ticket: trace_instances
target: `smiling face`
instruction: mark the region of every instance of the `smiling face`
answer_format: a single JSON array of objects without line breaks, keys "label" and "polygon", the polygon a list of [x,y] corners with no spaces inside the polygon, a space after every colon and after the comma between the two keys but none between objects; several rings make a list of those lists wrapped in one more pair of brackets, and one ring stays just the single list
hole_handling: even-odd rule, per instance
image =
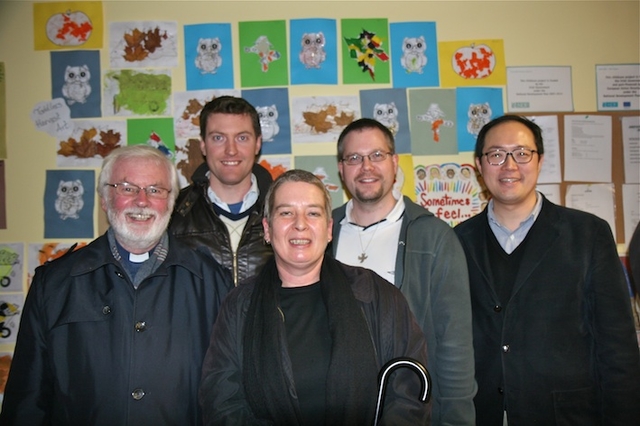
[{"label": "smiling face", "polygon": [[251,186],[251,174],[255,159],[261,147],[261,137],[256,137],[251,117],[246,114],[228,114],[212,113],[207,120],[205,136],[200,145],[202,152],[206,159],[210,172],[210,186],[222,200],[228,203],[240,202]]},{"label": "smiling face", "polygon": [[[494,207],[533,208],[536,201],[536,194],[535,190],[544,157],[534,153],[531,162],[524,164],[517,164],[510,154],[503,164],[498,166],[489,164],[486,155],[476,159],[476,164],[488,189],[494,199]],[[510,151],[519,148],[527,148],[536,151],[536,146],[532,132],[523,124],[513,121],[509,121],[498,125],[487,132],[482,153],[495,149]]]},{"label": "smiling face", "polygon": [[[171,214],[171,199],[159,199],[149,198],[143,189],[136,196],[123,196],[116,193],[115,188],[109,187],[101,201],[101,207],[107,214],[108,220],[115,233],[116,240],[129,252],[137,254],[148,252],[157,244],[168,226]],[[168,189],[172,187],[168,171],[164,166],[153,160],[136,158],[118,160],[114,165],[110,183],[118,183],[127,182],[143,188],[154,186]]]},{"label": "smiling face", "polygon": [[397,153],[387,157],[382,161],[373,163],[366,156],[376,151],[387,152],[392,151],[383,133],[378,128],[365,128],[361,130],[352,131],[344,139],[344,150],[343,158],[353,154],[359,154],[365,156],[364,161],[357,165],[349,165],[342,162],[338,163],[339,172],[344,183],[356,202],[364,204],[395,204],[392,191],[398,166],[398,158]]},{"label": "smiling face", "polygon": [[[314,185],[306,182],[285,182],[277,188],[274,198],[273,208],[270,214],[270,221],[264,218],[263,223],[266,241],[271,241],[274,252],[277,266],[284,286],[294,281],[301,285],[312,284],[318,280],[321,265],[326,247],[331,238],[332,219],[327,216],[325,196],[321,189]],[[289,279],[293,277],[301,280]]]}]

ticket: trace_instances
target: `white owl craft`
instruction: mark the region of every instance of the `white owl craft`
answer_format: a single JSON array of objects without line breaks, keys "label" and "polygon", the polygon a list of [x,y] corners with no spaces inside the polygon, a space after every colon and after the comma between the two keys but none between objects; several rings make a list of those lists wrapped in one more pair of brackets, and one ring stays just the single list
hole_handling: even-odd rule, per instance
[{"label": "white owl craft", "polygon": [[81,180],[77,179],[72,181],[60,181],[57,190],[57,198],[55,201],[55,209],[62,220],[79,218],[78,212],[82,209],[84,204],[83,200],[84,188]]},{"label": "white owl craft", "polygon": [[325,41],[325,35],[321,32],[317,33],[304,33],[301,40],[301,50],[299,54],[299,59],[302,64],[304,64],[307,69],[314,68],[321,68],[320,64],[326,60],[326,53],[324,49]]},{"label": "white owl craft", "polygon": [[222,48],[219,38],[200,38],[197,47],[197,56],[195,59],[195,65],[201,72],[201,74],[215,74],[220,66],[222,65],[222,57],[219,55]]},{"label": "white owl craft", "polygon": [[75,102],[84,104],[92,91],[90,83],[89,83],[91,76],[88,66],[85,65],[81,66],[67,66],[65,72],[64,78],[65,82],[62,87],[62,94],[69,105],[73,105]]},{"label": "white owl craft", "polygon": [[390,103],[375,103],[373,110],[373,118],[375,119],[387,127],[392,133],[395,136],[399,130],[398,111],[394,101]]},{"label": "white owl craft", "polygon": [[422,74],[424,66],[426,66],[428,60],[425,54],[426,48],[426,42],[423,36],[417,37],[405,37],[403,41],[401,61],[401,66],[405,69],[407,73],[415,73]]},{"label": "white owl craft", "polygon": [[271,142],[279,132],[280,128],[277,122],[278,116],[278,111],[276,105],[272,105],[270,106],[262,106],[256,107],[257,112],[258,112],[262,135],[262,140],[265,142]]},{"label": "white owl craft", "polygon": [[491,121],[492,111],[489,103],[484,103],[480,104],[469,104],[468,115],[467,131],[471,134],[477,136],[484,125]]}]

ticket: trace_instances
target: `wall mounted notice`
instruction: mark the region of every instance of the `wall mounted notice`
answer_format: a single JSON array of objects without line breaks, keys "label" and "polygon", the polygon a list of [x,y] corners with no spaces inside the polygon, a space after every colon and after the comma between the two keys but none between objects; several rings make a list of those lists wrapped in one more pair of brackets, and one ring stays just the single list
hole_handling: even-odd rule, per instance
[{"label": "wall mounted notice", "polygon": [[597,93],[598,111],[640,110],[640,64],[626,64],[622,65],[596,65]]},{"label": "wall mounted notice", "polygon": [[550,111],[561,112],[574,110],[573,105],[571,73],[571,67],[564,66],[556,67],[507,67],[507,86],[508,112],[545,112]]}]

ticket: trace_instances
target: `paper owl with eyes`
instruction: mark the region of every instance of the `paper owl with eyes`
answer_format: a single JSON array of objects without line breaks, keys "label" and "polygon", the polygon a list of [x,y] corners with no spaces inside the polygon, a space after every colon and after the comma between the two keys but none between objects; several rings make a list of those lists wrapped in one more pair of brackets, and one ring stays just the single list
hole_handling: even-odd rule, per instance
[{"label": "paper owl with eyes", "polygon": [[83,198],[84,190],[83,184],[81,180],[78,179],[70,181],[60,181],[56,192],[57,198],[55,201],[54,206],[56,211],[62,220],[79,218],[78,212],[83,208],[84,204]]},{"label": "paper owl with eyes", "polygon": [[266,142],[271,142],[279,132],[280,130],[279,126],[277,122],[278,116],[278,111],[276,105],[272,105],[270,106],[260,106],[256,107],[256,111],[258,112],[260,125],[261,126],[262,140]]},{"label": "paper owl with eyes", "polygon": [[373,110],[373,118],[381,123],[387,127],[395,137],[399,129],[398,110],[394,102],[390,103],[375,103]]},{"label": "paper owl with eyes", "polygon": [[65,71],[64,80],[65,82],[62,87],[62,94],[69,105],[73,105],[75,103],[85,103],[92,90],[89,82],[91,77],[90,71],[88,66],[85,65],[81,66],[67,66]]},{"label": "paper owl with eyes", "polygon": [[468,117],[467,130],[470,134],[474,135],[478,135],[482,127],[490,121],[492,116],[492,111],[489,103],[483,103],[481,104],[470,104],[468,111]]},{"label": "paper owl with eyes", "polygon": [[422,74],[424,66],[426,66],[428,60],[425,54],[426,48],[426,42],[423,36],[417,37],[405,37],[403,41],[401,61],[401,66],[405,69],[407,73],[415,73]]},{"label": "paper owl with eyes", "polygon": [[201,74],[215,74],[220,66],[222,65],[222,57],[219,55],[222,48],[219,38],[200,38],[197,47],[197,55],[195,59],[195,65],[201,72]]},{"label": "paper owl with eyes", "polygon": [[314,68],[321,68],[320,64],[326,60],[326,53],[324,48],[325,44],[325,35],[321,32],[317,33],[304,33],[301,40],[301,50],[299,54],[299,59],[302,64],[304,64],[307,69]]}]

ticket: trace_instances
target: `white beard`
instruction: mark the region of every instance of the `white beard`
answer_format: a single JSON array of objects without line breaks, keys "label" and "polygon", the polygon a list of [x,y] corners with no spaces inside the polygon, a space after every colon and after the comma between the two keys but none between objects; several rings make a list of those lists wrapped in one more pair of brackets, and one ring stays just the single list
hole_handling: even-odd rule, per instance
[{"label": "white beard", "polygon": [[[167,228],[171,215],[169,209],[165,215],[159,215],[157,211],[147,208],[128,208],[118,213],[112,209],[108,209],[107,214],[108,220],[115,233],[116,240],[126,249],[131,252],[140,251],[146,251],[158,243]],[[148,229],[137,229],[131,226],[126,220],[126,216],[131,214],[150,215],[155,217],[154,223]]]}]

